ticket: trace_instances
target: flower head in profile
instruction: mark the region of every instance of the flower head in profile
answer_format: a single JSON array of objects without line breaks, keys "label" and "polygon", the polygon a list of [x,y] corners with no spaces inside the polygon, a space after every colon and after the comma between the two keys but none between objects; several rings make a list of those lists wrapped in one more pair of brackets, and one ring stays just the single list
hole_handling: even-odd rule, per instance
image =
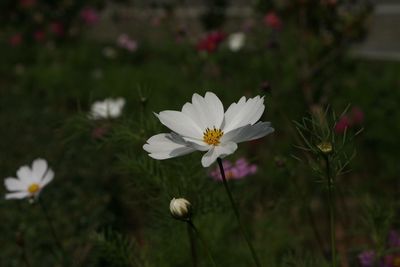
[{"label": "flower head in profile", "polygon": [[32,166],[23,166],[18,169],[17,174],[17,178],[10,177],[5,179],[4,182],[6,189],[10,192],[6,194],[5,198],[8,199],[34,198],[38,197],[41,191],[47,184],[51,182],[54,176],[54,172],[48,166],[46,160],[42,159],[37,159],[33,161]]},{"label": "flower head in profile", "polygon": [[89,115],[90,118],[95,120],[102,119],[116,118],[120,116],[122,112],[122,110],[125,104],[125,99],[121,98],[111,99],[113,98],[108,98],[102,101],[97,101],[93,103],[91,108],[91,112]]},{"label": "flower head in profile", "polygon": [[201,162],[204,167],[208,167],[218,158],[222,158],[235,152],[239,143],[260,138],[274,131],[270,122],[258,122],[264,111],[264,98],[259,96],[247,99],[243,97],[236,103],[231,104],[225,112],[223,105],[219,98],[213,92],[207,92],[204,97],[197,94],[193,95],[191,103],[187,103],[183,106],[181,111],[175,111],[169,110],[163,111],[156,115],[162,124],[169,128],[173,132],[158,134],[149,138],[143,148],[148,152],[150,157],[161,160],[175,157],[187,154],[196,151],[202,151],[206,152],[203,156]]},{"label": "flower head in profile", "polygon": [[233,52],[237,52],[238,51],[244,46],[246,37],[244,33],[242,32],[239,32],[229,35],[228,40],[228,45],[229,49]]}]

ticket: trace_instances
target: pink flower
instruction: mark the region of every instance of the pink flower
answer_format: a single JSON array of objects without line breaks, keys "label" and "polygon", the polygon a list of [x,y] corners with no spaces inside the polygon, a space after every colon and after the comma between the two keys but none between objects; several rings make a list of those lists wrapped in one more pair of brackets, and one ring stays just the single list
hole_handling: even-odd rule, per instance
[{"label": "pink flower", "polygon": [[118,37],[117,42],[117,44],[118,46],[127,50],[130,52],[133,52],[137,50],[138,45],[136,41],[132,39],[126,34],[122,34]]},{"label": "pink flower", "polygon": [[275,30],[281,30],[282,26],[282,22],[280,18],[274,11],[271,11],[267,13],[264,18],[264,23],[269,27]]},{"label": "pink flower", "polygon": [[44,41],[45,37],[45,32],[41,30],[38,30],[34,32],[33,35],[34,39],[38,42],[40,42]]},{"label": "pink flower", "polygon": [[89,7],[85,7],[87,8],[82,9],[80,13],[81,19],[88,25],[92,25],[96,24],[99,20],[99,16],[97,12],[94,8]]},{"label": "pink flower", "polygon": [[14,47],[19,46],[22,42],[22,35],[19,33],[17,33],[13,35],[9,38],[9,44]]},{"label": "pink flower", "polygon": [[54,22],[50,24],[50,31],[56,35],[59,36],[63,36],[65,31],[64,29],[64,25],[62,23],[58,22]]},{"label": "pink flower", "polygon": [[358,256],[358,258],[362,267],[373,267],[375,263],[376,259],[376,255],[374,251],[370,250],[362,252]]},{"label": "pink flower", "polygon": [[347,128],[348,129],[351,125],[351,121],[350,119],[347,115],[343,115],[336,124],[334,130],[337,134],[343,134]]},{"label": "pink flower", "polygon": [[217,31],[215,31],[210,33],[200,40],[197,44],[197,50],[201,52],[202,51],[204,51],[210,53],[214,52],[218,47],[221,42],[225,39],[225,34],[221,32]]},{"label": "pink flower", "polygon": [[[230,161],[226,160],[223,161],[223,165],[225,173],[226,179],[229,180],[234,180],[241,179],[247,176],[252,175],[256,173],[258,169],[257,165],[253,164],[249,164],[249,162],[244,158],[239,158],[233,165]],[[214,180],[218,181],[222,181],[222,178],[219,167],[215,168],[210,174],[210,175]]]}]

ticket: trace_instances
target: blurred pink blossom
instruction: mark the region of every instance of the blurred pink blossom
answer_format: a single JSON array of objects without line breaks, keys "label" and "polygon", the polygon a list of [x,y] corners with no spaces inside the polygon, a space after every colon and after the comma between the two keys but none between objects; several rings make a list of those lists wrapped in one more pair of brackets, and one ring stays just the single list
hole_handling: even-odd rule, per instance
[{"label": "blurred pink blossom", "polygon": [[[258,168],[256,164],[251,164],[244,158],[239,158],[234,164],[227,160],[223,160],[223,164],[226,177],[227,180],[234,180],[241,179],[247,176],[252,175],[256,173]],[[221,176],[219,166],[210,173],[210,175],[214,180],[218,181],[222,181],[222,176]]]},{"label": "blurred pink blossom", "polygon": [[270,11],[265,15],[264,20],[265,25],[266,25],[271,28],[277,30],[281,30],[282,26],[282,22],[280,18],[276,13],[275,11]]},{"label": "blurred pink blossom", "polygon": [[118,46],[127,50],[131,52],[133,52],[137,50],[138,45],[136,41],[132,39],[126,34],[121,34],[117,39],[117,44]]},{"label": "blurred pink blossom", "polygon": [[87,8],[82,9],[80,13],[80,16],[83,21],[88,25],[92,25],[96,24],[99,20],[99,16],[97,11],[93,8],[89,7],[85,7]]},{"label": "blurred pink blossom", "polygon": [[17,33],[13,35],[8,39],[10,40],[8,40],[10,45],[14,47],[19,46],[22,42],[22,35],[19,33]]},{"label": "blurred pink blossom", "polygon": [[336,124],[334,129],[337,134],[343,134],[346,130],[347,129],[351,126],[351,122],[350,118],[346,115],[343,115]]}]

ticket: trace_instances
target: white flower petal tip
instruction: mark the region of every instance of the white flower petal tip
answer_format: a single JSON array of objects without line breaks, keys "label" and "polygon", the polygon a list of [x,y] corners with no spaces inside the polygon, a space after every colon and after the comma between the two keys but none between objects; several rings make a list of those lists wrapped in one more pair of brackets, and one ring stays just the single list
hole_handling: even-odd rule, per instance
[{"label": "white flower petal tip", "polygon": [[23,166],[18,169],[17,174],[18,179],[11,177],[4,179],[4,184],[6,188],[9,192],[5,195],[5,199],[13,199],[34,198],[38,197],[43,188],[49,183],[51,182],[54,177],[54,172],[49,168],[46,160],[39,158],[32,161],[32,167],[27,166]]},{"label": "white flower petal tip", "polygon": [[120,117],[122,113],[122,111],[125,105],[125,99],[120,97],[121,98],[112,99],[114,98],[108,98],[102,101],[97,101],[93,103],[91,107],[91,111],[89,115],[89,118],[94,120],[105,119],[112,119]]},{"label": "white flower petal tip", "polygon": [[259,96],[247,99],[243,97],[237,102],[230,105],[226,112],[220,99],[213,92],[207,92],[204,97],[195,93],[192,97],[192,102],[185,103],[180,111],[168,110],[153,114],[159,119],[162,124],[170,129],[172,133],[164,133],[156,135],[148,139],[143,149],[148,152],[150,157],[161,160],[175,157],[187,154],[196,151],[206,151],[201,160],[203,167],[207,167],[216,161],[217,158],[222,158],[235,152],[237,148],[237,143],[248,141],[260,138],[274,132],[270,122],[261,122],[259,121],[265,109],[264,98]]}]

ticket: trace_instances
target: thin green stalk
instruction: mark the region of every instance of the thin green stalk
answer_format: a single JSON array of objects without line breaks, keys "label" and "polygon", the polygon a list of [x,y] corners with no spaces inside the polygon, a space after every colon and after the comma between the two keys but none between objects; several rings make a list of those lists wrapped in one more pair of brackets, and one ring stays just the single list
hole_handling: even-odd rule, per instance
[{"label": "thin green stalk", "polygon": [[192,220],[189,219],[187,222],[188,224],[192,229],[197,236],[200,241],[205,249],[210,261],[211,262],[213,267],[215,267],[217,266],[214,260],[210,250],[206,242],[194,224]]},{"label": "thin green stalk", "polygon": [[336,253],[335,230],[335,218],[334,197],[334,188],[333,179],[331,176],[331,172],[330,161],[328,157],[328,155],[324,155],[324,157],[326,165],[326,176],[328,184],[328,200],[329,210],[330,232],[331,255],[332,267],[336,267],[337,266]]},{"label": "thin green stalk", "polygon": [[58,249],[62,255],[63,260],[65,260],[65,252],[56,232],[55,228],[52,222],[52,220],[43,201],[39,198],[38,197],[38,202],[41,208],[48,225],[56,245]]},{"label": "thin green stalk", "polygon": [[254,261],[257,267],[261,267],[261,264],[256,253],[246,229],[244,225],[241,220],[240,216],[239,211],[235,203],[231,192],[228,185],[225,174],[221,158],[217,158],[217,160],[220,170],[223,182],[233,210],[241,230],[241,232],[244,238],[245,239],[250,250]]},{"label": "thin green stalk", "polygon": [[197,258],[196,247],[194,235],[194,231],[191,226],[192,225],[188,224],[187,227],[189,239],[191,252],[192,260],[192,265],[193,267],[197,267]]}]

